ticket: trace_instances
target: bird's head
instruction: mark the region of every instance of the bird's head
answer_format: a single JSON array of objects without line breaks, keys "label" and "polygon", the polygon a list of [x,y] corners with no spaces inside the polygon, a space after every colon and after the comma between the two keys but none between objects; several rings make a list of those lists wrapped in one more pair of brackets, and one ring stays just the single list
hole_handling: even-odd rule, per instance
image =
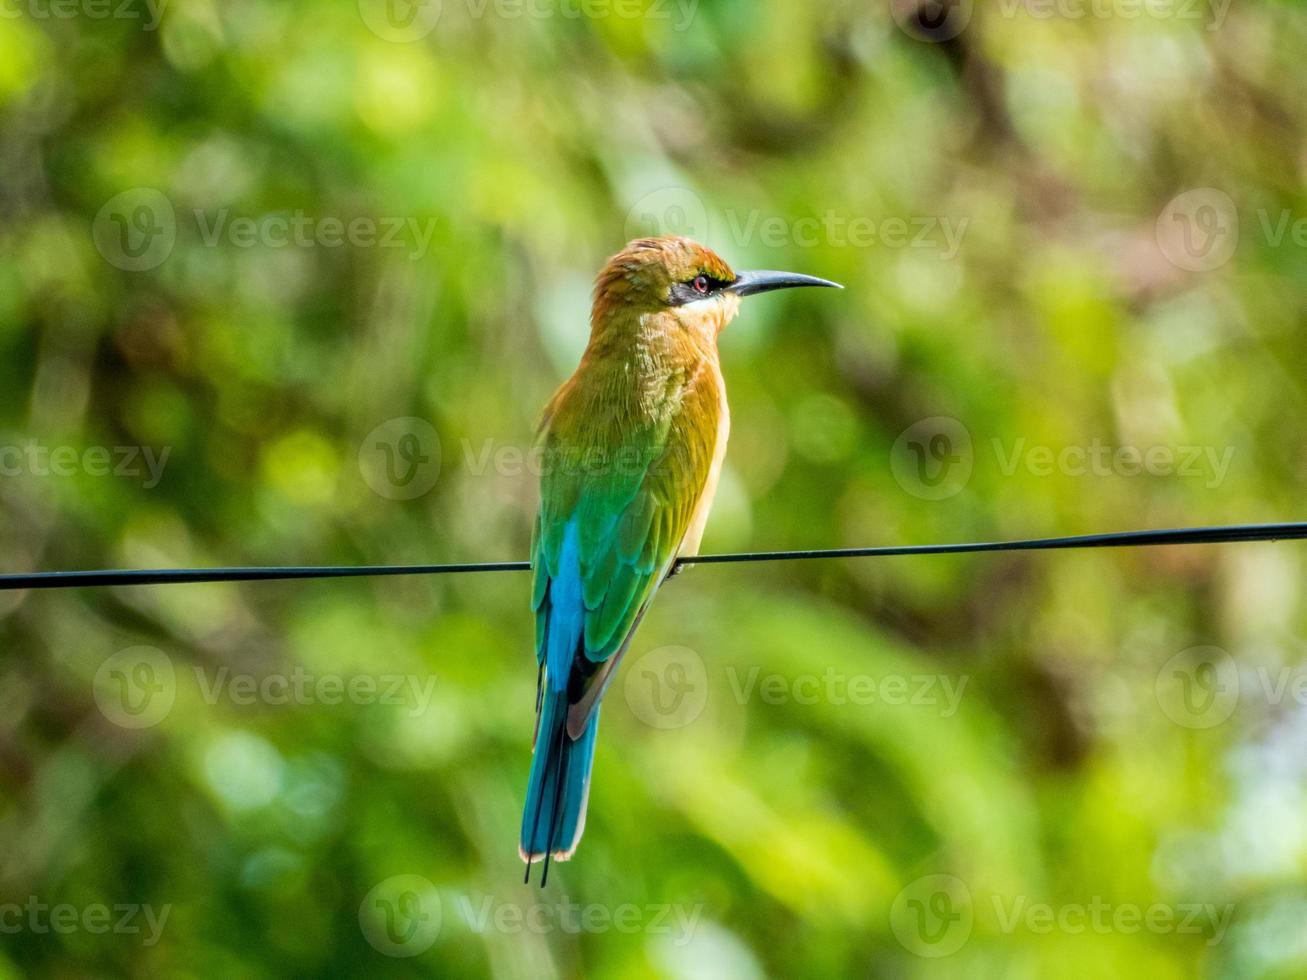
[{"label": "bird's head", "polygon": [[714,338],[735,316],[744,297],[773,290],[805,286],[842,288],[836,283],[803,274],[769,271],[734,272],[727,263],[707,247],[682,236],[636,239],[607,261],[596,282],[591,326],[596,332],[615,324],[643,322],[646,315],[659,314],[685,328]]}]

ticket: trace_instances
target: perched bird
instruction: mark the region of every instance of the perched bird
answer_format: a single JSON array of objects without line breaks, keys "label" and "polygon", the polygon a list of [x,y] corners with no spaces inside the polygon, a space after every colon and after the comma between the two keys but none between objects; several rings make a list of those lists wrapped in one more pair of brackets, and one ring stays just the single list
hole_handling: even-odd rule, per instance
[{"label": "perched bird", "polygon": [[540,424],[541,498],[532,544],[533,602],[536,614],[537,712],[533,758],[521,831],[520,854],[527,863],[544,860],[542,887],[547,879],[549,857],[564,861],[573,854],[583,829],[601,699],[658,587],[673,570],[678,556],[697,554],[728,442],[729,414],[717,350],[717,335],[737,315],[742,297],[797,286],[838,286],[820,278],[781,272],[735,272],[712,251],[685,237],[637,239],[607,262],[594,287],[590,340],[576,371],[547,404]]}]

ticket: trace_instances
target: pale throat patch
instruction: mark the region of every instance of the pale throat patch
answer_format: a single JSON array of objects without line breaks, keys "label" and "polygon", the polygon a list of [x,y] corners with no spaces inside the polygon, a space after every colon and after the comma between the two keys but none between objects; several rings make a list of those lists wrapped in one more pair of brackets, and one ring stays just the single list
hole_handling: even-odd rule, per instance
[{"label": "pale throat patch", "polygon": [[734,319],[739,309],[741,297],[731,292],[721,292],[716,295],[675,307],[674,311],[683,326],[689,329],[705,330],[712,338]]}]

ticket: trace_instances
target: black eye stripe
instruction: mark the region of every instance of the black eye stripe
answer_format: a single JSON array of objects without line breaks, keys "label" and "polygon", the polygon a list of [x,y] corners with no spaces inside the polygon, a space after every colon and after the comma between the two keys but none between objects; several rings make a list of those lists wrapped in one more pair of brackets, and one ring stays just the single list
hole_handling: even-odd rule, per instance
[{"label": "black eye stripe", "polygon": [[[669,305],[676,306],[711,298],[730,285],[730,281],[722,280],[703,274],[697,274],[688,280],[677,282],[672,285],[669,294]],[[708,288],[705,292],[700,292],[695,286],[695,282],[701,278],[706,279]]]}]

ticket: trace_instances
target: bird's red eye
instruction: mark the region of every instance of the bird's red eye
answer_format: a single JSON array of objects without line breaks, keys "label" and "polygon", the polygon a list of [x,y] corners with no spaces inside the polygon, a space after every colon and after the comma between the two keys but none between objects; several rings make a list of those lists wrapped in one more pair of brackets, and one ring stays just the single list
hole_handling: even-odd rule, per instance
[{"label": "bird's red eye", "polygon": [[707,277],[703,275],[699,275],[694,279],[692,284],[694,289],[701,294],[706,294],[709,290],[709,281]]}]

